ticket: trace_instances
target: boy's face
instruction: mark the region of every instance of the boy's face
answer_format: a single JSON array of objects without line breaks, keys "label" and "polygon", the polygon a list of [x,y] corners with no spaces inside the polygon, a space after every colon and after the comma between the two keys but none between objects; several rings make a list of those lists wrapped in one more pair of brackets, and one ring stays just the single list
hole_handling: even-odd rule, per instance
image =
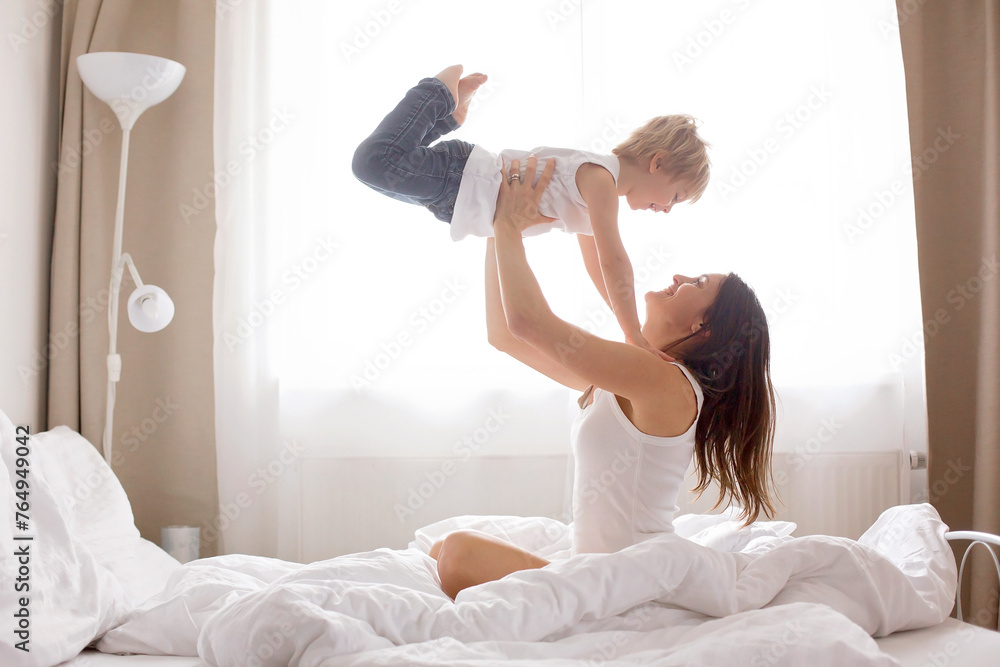
[{"label": "boy's face", "polygon": [[659,153],[651,158],[648,169],[641,174],[626,197],[629,206],[634,210],[650,210],[656,212],[669,213],[673,205],[687,200],[689,185],[677,176],[669,175],[663,165],[664,159]]}]

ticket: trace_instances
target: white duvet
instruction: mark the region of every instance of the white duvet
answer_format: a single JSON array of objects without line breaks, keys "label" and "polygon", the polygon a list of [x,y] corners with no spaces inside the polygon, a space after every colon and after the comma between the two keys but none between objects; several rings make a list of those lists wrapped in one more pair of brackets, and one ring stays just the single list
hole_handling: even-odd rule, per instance
[{"label": "white duvet", "polygon": [[[677,532],[610,554],[570,555],[570,527],[548,518],[458,517],[422,528],[406,550],[380,549],[305,565],[251,556],[223,556],[155,570],[162,591],[144,600],[150,586],[112,562],[94,529],[78,524],[82,502],[69,514],[56,511],[49,517],[46,553],[59,553],[62,580],[73,582],[64,600],[83,599],[60,611],[58,585],[40,591],[46,616],[34,639],[38,647],[61,622],[74,629],[74,641],[60,646],[65,660],[94,639],[102,651],[199,656],[209,665],[251,667],[262,665],[488,665],[496,663],[566,665],[638,664],[687,665],[897,665],[894,659],[880,652],[872,637],[938,624],[949,615],[955,592],[955,563],[943,535],[947,528],[929,504],[891,507],[857,542],[832,536],[790,537],[791,524],[764,521],[742,530],[730,514],[681,516],[676,521]],[[441,591],[434,560],[425,554],[435,539],[457,528],[474,528],[498,535],[553,561],[545,568],[520,572],[462,592],[454,602]],[[73,447],[94,447],[69,431],[47,441],[62,454],[46,458],[45,484],[69,484],[80,467],[54,470]],[[56,653],[14,653],[5,632],[0,647],[1,664],[56,665]],[[9,424],[4,417],[4,460],[9,478]],[[35,580],[45,589],[44,561],[38,561]],[[114,508],[91,507],[91,516],[106,515]],[[86,567],[87,577],[70,573],[74,563]],[[86,455],[87,464],[99,468],[104,460]],[[59,490],[49,489],[48,499],[58,505]],[[4,594],[2,613],[8,618],[9,594]],[[102,494],[107,502],[122,502],[115,494]],[[105,524],[121,540],[124,529]]]}]

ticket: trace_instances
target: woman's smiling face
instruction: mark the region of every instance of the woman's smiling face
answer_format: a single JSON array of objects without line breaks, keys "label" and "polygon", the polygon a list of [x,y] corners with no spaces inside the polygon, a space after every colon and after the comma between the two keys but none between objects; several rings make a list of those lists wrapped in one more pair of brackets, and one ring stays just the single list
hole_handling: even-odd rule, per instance
[{"label": "woman's smiling face", "polygon": [[726,276],[722,274],[703,274],[694,278],[678,274],[673,277],[673,283],[665,289],[646,293],[645,298],[647,309],[646,322],[666,320],[677,329],[696,330],[706,310],[714,303],[722,283]]}]

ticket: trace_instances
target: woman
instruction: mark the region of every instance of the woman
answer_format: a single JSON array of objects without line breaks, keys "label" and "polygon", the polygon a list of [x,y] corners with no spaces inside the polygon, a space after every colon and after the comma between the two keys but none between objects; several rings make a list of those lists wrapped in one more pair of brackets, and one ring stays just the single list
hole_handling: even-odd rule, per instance
[{"label": "woman", "polygon": [[[522,239],[523,228],[550,220],[538,212],[538,203],[555,167],[551,159],[534,187],[537,163],[529,156],[524,180],[503,179],[486,264],[487,316],[490,344],[560,383],[584,392],[571,438],[576,464],[573,504],[573,553],[613,552],[662,533],[672,532],[678,492],[693,454],[697,462],[699,496],[714,478],[721,485],[717,506],[728,499],[740,506],[747,525],[762,513],[773,514],[769,488],[771,450],[774,428],[774,397],[769,372],[769,337],[765,314],[752,290],[736,274],[708,274],[693,278],[678,275],[667,289],[645,294],[647,313],[642,332],[648,341],[678,361],[668,362],[633,345],[603,340],[553,315],[527,262]],[[504,577],[518,570],[544,567],[549,562],[502,540],[477,531],[461,530],[445,536],[431,547],[444,590],[452,599],[464,588]],[[515,159],[506,173],[518,174],[520,165]]]}]

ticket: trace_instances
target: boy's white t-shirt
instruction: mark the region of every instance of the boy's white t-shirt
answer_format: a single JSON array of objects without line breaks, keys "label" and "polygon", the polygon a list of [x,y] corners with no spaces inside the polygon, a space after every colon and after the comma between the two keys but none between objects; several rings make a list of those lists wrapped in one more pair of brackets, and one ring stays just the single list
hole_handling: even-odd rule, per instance
[{"label": "boy's white t-shirt", "polygon": [[543,194],[539,206],[540,211],[546,216],[558,218],[555,222],[532,226],[524,231],[524,236],[535,236],[557,228],[568,233],[593,234],[588,208],[576,184],[575,178],[578,168],[585,163],[594,163],[605,167],[612,175],[617,185],[621,163],[616,155],[603,155],[574,149],[539,147],[529,151],[507,149],[496,155],[476,144],[465,166],[451,222],[451,238],[457,241],[467,236],[492,237],[496,202],[502,177],[501,166],[515,159],[520,160],[522,177],[526,168],[526,158],[533,153],[538,158],[537,179],[541,174],[548,158],[556,158],[556,168],[549,186]]}]

